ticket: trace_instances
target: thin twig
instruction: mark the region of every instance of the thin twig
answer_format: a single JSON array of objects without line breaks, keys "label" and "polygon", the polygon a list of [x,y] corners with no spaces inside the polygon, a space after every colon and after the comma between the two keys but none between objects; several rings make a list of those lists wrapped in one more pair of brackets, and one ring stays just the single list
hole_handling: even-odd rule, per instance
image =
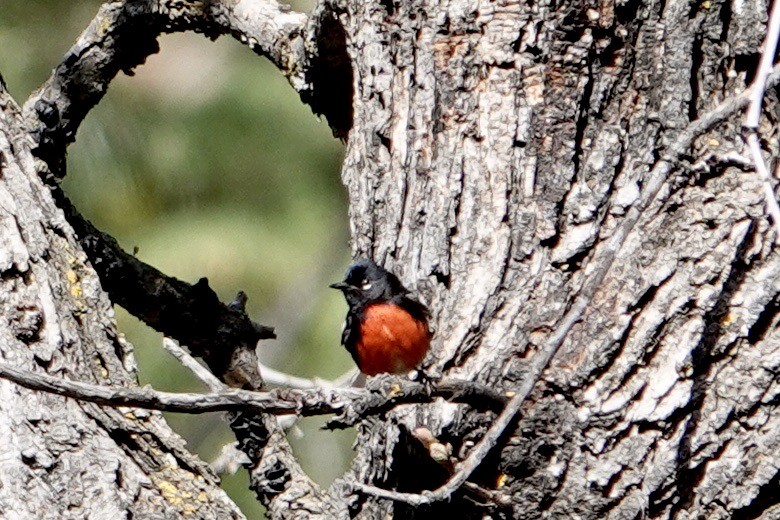
[{"label": "thin twig", "polygon": [[188,369],[202,382],[207,385],[212,392],[218,392],[224,390],[226,387],[215,375],[202,365],[195,360],[186,350],[182,348],[176,340],[167,337],[163,337],[163,348],[174,356],[184,367]]},{"label": "thin twig", "polygon": [[[188,369],[213,392],[219,392],[229,387],[224,384],[212,373],[207,368],[202,365],[174,340],[167,337],[163,339],[163,347]],[[271,369],[260,364],[259,366],[260,372],[264,377],[265,381],[273,384],[278,381],[282,381],[290,383],[306,383],[307,386],[298,388],[308,388],[306,389],[319,388],[311,381],[306,379],[298,378]],[[298,421],[298,417],[294,415],[278,416],[279,425],[286,431],[294,427]],[[272,378],[269,380],[265,378],[270,373]],[[296,388],[291,385],[286,385],[290,388]]]},{"label": "thin twig", "polygon": [[744,125],[747,131],[746,140],[755,165],[755,169],[762,181],[766,206],[775,230],[775,243],[780,245],[780,207],[776,197],[771,175],[762,156],[758,133],[764,95],[766,91],[768,80],[773,71],[773,61],[777,50],[778,40],[780,36],[780,1],[774,1],[767,27],[767,34],[753,85],[750,94],[750,103],[747,111]]},{"label": "thin twig", "polygon": [[745,126],[753,129],[757,129],[759,124],[762,108],[764,95],[766,90],[769,77],[773,74],[774,60],[780,35],[780,4],[774,1],[767,27],[767,34],[761,56],[752,87],[750,89],[750,105],[746,115]]},{"label": "thin twig", "polygon": [[[258,362],[259,373],[263,376],[264,384],[286,388],[303,390],[318,389],[331,389],[348,386],[346,384],[354,375],[354,370],[349,371],[335,380],[327,380],[319,378],[309,379],[296,376],[275,369]],[[214,374],[201,364],[172,338],[163,337],[163,348],[172,355],[186,368],[194,374],[196,378],[208,386],[211,391],[218,392],[226,387]]]},{"label": "thin twig", "polygon": [[[403,493],[355,482],[355,487],[365,494],[418,506],[447,499],[463,485],[495,445],[498,439],[514,419],[533,388],[573,327],[580,319],[611,267],[622,245],[641,216],[658,196],[674,166],[678,164],[682,156],[691,146],[695,138],[739,111],[748,103],[751,90],[748,88],[740,94],[723,102],[688,125],[673,142],[650,171],[640,200],[627,211],[623,220],[608,239],[592,263],[596,270],[585,282],[582,289],[569,309],[556,326],[539,351],[532,357],[527,375],[506,407],[465,460],[456,466],[456,471],[445,484],[434,490],[426,490],[420,493]],[[780,78],[780,65],[773,70],[767,81],[771,84]]]},{"label": "thin twig", "polygon": [[263,364],[259,364],[259,370],[263,377],[264,383],[287,388],[298,389],[311,389],[327,387],[329,386],[325,380],[321,386],[314,380],[295,376],[274,369]]}]

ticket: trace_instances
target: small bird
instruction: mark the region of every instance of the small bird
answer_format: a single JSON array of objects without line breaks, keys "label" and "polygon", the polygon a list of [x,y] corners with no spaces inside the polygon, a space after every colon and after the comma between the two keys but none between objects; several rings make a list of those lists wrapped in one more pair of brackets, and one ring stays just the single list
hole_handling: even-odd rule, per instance
[{"label": "small bird", "polygon": [[344,326],[341,342],[351,354],[359,369],[366,375],[375,375],[381,373],[405,373],[414,370],[424,358],[429,347],[431,335],[428,325],[428,309],[412,297],[396,276],[369,260],[359,259],[349,266],[344,281],[329,286],[342,291],[349,307]]}]

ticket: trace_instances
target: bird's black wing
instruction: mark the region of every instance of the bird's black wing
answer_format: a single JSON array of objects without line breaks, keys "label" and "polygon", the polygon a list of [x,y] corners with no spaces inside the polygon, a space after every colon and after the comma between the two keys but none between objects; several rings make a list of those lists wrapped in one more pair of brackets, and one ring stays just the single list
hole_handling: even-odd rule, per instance
[{"label": "bird's black wing", "polygon": [[428,321],[430,316],[429,309],[423,304],[406,294],[403,294],[396,303],[412,315],[415,319],[424,323],[425,323],[428,328]]},{"label": "bird's black wing", "polygon": [[347,314],[343,327],[341,339],[341,343],[351,355],[357,366],[360,367],[360,362],[357,353],[357,343],[360,338],[360,321],[357,315],[350,310]]}]

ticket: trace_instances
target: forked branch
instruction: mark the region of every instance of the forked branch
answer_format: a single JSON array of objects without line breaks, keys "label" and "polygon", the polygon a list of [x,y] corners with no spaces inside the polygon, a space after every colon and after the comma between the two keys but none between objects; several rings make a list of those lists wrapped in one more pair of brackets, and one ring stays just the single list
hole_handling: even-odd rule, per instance
[{"label": "forked branch", "polygon": [[175,0],[126,0],[106,3],[52,73],[51,77],[25,103],[24,114],[28,127],[37,141],[36,155],[45,161],[55,176],[64,177],[64,149],[74,139],[79,126],[87,114],[104,96],[110,83],[120,71],[129,74],[149,56],[159,51],[157,39],[161,34],[188,31],[200,32],[213,39],[229,34],[271,60],[288,79],[297,92],[304,94],[307,89],[307,55],[305,50],[307,18],[305,14],[291,11],[274,0],[213,0],[202,2]]}]

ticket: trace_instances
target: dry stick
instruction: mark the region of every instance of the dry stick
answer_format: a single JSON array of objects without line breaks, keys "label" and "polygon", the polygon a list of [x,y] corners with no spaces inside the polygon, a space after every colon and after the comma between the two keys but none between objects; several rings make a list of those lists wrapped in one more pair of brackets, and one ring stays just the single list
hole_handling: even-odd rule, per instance
[{"label": "dry stick", "polygon": [[[202,365],[173,339],[166,337],[163,340],[163,347],[177,359],[182,365],[193,373],[195,377],[208,386],[212,392],[219,392],[227,388],[210,370]],[[322,381],[322,385],[315,381],[290,375],[270,368],[258,362],[258,373],[262,374],[264,383],[290,388],[303,390],[320,389],[324,390],[336,388],[330,382]],[[286,431],[290,431],[298,423],[298,417],[294,415],[277,417],[280,426]],[[235,443],[223,447],[223,451],[227,453],[228,447],[232,445],[235,450]],[[300,429],[293,432],[300,434]],[[215,461],[212,465],[217,464]]]},{"label": "dry stick", "polygon": [[319,384],[315,380],[294,376],[290,374],[276,370],[259,362],[259,370],[263,377],[264,383],[287,388],[305,390],[320,388],[334,388],[335,386],[324,380]]},{"label": "dry stick", "polygon": [[758,131],[764,94],[767,86],[767,80],[772,72],[773,62],[775,56],[780,35],[780,2],[775,0],[767,27],[767,34],[750,97],[750,104],[748,108],[744,125],[748,133],[746,139],[749,148],[755,165],[755,170],[759,175],[762,181],[767,209],[775,229],[775,244],[780,243],[780,207],[776,198],[771,176],[762,156],[759,140]]},{"label": "dry stick", "polygon": [[[163,340],[163,347],[180,362],[183,366],[189,370],[202,382],[207,385],[212,392],[218,392],[227,387],[210,370],[202,365],[175,340],[166,336]],[[271,368],[258,362],[258,371],[262,374],[264,383],[291,389],[307,390],[336,388],[337,385],[325,380],[314,380],[295,376]]]},{"label": "dry stick", "polygon": [[287,399],[276,397],[268,392],[258,392],[226,388],[218,392],[208,394],[194,393],[175,393],[158,391],[147,387],[117,387],[91,384],[21,369],[2,363],[0,367],[0,376],[28,389],[48,392],[106,406],[126,406],[170,412],[197,414],[212,412],[246,410],[275,414],[285,414],[301,412],[326,413],[334,413],[340,411],[344,404],[339,402],[343,396],[334,394],[334,398],[321,400],[315,411],[306,405],[301,409],[301,403],[296,403],[296,397],[310,397],[317,392],[307,392],[289,393]]},{"label": "dry stick", "polygon": [[469,403],[480,409],[492,409],[503,406],[506,400],[500,393],[483,386],[464,381],[445,381],[430,391],[424,385],[407,381],[395,382],[391,380],[380,391],[354,388],[293,390],[289,389],[262,392],[222,387],[219,391],[211,393],[175,393],[158,391],[148,387],[120,387],[97,385],[17,368],[5,363],[0,363],[0,377],[29,389],[48,392],[80,400],[113,407],[124,406],[191,414],[225,411],[259,412],[280,415],[298,414],[304,416],[326,415],[342,413],[351,407],[359,408],[358,416],[366,416],[399,404],[427,402],[439,397],[447,398],[453,402]]},{"label": "dry stick", "polygon": [[[657,197],[673,167],[692,144],[695,138],[740,110],[749,102],[751,87],[738,95],[726,100],[688,125],[681,133],[649,173],[645,189],[639,202],[628,210],[623,221],[608,239],[603,249],[591,264],[597,266],[571,307],[531,361],[528,374],[513,397],[482,439],[473,449],[465,461],[456,466],[456,472],[445,484],[434,490],[426,490],[420,493],[402,493],[360,483],[353,484],[355,488],[368,495],[402,502],[417,506],[447,499],[462,486],[491,450],[518,413],[523,404],[571,329],[580,318],[607,274],[626,238],[642,214]],[[774,84],[780,77],[780,66],[776,66],[768,80],[768,84]]]},{"label": "dry stick", "polygon": [[222,391],[227,387],[214,374],[205,367],[199,363],[186,350],[181,347],[177,341],[166,336],[163,340],[163,347],[171,354],[186,368],[195,375],[195,377],[208,386],[212,392],[218,392]]}]

